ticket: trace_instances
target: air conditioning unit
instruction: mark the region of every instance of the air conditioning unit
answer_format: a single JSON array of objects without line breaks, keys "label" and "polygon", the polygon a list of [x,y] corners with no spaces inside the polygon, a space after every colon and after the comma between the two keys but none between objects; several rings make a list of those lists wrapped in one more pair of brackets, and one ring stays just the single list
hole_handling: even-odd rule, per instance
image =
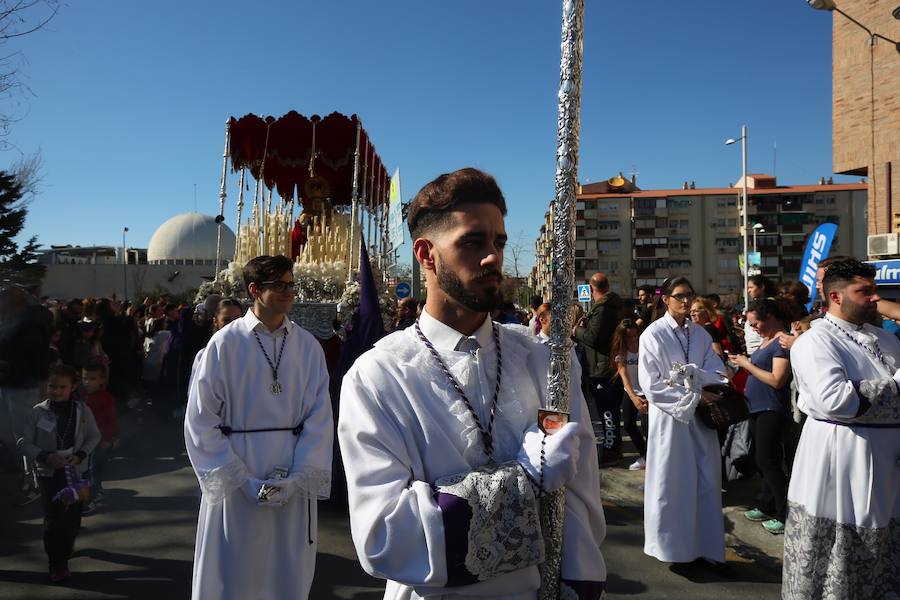
[{"label": "air conditioning unit", "polygon": [[880,234],[867,236],[867,254],[870,256],[879,256],[900,254],[900,236],[896,233],[891,233],[887,234]]}]

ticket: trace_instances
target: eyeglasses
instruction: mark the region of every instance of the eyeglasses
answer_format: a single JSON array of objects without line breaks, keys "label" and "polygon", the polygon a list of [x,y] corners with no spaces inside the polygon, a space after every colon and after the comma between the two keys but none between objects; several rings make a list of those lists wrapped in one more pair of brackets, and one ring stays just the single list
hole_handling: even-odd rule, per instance
[{"label": "eyeglasses", "polygon": [[294,292],[297,288],[296,282],[287,282],[279,280],[275,280],[273,281],[263,281],[258,284],[259,287],[269,287],[275,291],[281,293],[289,291]]},{"label": "eyeglasses", "polygon": [[677,294],[671,294],[670,297],[675,299],[681,302],[686,302],[691,301],[695,298],[695,294],[691,293],[681,293]]}]

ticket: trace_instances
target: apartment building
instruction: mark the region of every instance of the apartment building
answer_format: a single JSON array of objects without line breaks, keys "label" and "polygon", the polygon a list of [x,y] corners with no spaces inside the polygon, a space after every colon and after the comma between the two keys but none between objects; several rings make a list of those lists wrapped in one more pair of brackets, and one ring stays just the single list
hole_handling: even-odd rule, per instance
[{"label": "apartment building", "polygon": [[[733,302],[743,292],[739,256],[742,252],[740,196],[740,182],[729,188],[696,188],[693,183],[685,183],[681,189],[641,190],[620,176],[606,182],[581,186],[577,199],[576,220],[575,277],[578,282],[586,281],[595,271],[608,274],[613,291],[631,297],[639,285],[660,285],[668,276],[686,275],[702,293],[714,292]],[[832,221],[840,226],[830,253],[863,257],[866,253],[867,184],[832,184],[822,181],[816,185],[779,186],[772,175],[748,175],[749,225],[757,224],[756,247],[761,255],[761,273],[776,279],[797,279],[807,235],[819,224]],[[532,286],[545,297],[550,296],[550,260],[552,225],[548,212],[537,241],[535,267],[532,274]],[[749,247],[752,253],[754,243],[752,229]]]}]

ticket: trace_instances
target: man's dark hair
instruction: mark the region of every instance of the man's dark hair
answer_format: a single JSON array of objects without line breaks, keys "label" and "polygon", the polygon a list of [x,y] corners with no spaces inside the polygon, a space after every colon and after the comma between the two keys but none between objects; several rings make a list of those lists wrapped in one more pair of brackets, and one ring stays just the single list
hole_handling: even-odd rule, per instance
[{"label": "man's dark hair", "polygon": [[651,285],[642,285],[637,288],[638,292],[642,291],[649,295],[650,296],[654,296],[656,291],[655,287]]},{"label": "man's dark hair", "polygon": [[704,298],[717,304],[721,304],[721,299],[719,295],[716,293],[709,293],[703,295]]},{"label": "man's dark hair", "polygon": [[830,264],[825,270],[822,282],[822,286],[826,299],[831,291],[836,291],[844,289],[847,285],[851,284],[856,277],[860,277],[866,279],[874,279],[876,274],[876,269],[871,265],[867,264],[855,259],[846,259]]},{"label": "man's dark hair", "polygon": [[228,307],[235,307],[239,308],[243,313],[243,307],[241,303],[237,300],[231,297],[221,298],[216,307],[216,314],[222,309]]},{"label": "man's dark hair", "polygon": [[533,295],[530,301],[530,306],[533,310],[537,310],[543,303],[543,298],[538,295]]},{"label": "man's dark hair", "polygon": [[272,256],[262,255],[251,260],[243,266],[242,272],[245,288],[249,295],[249,287],[250,283],[256,283],[258,287],[262,282],[279,280],[285,273],[293,271],[293,263],[290,259],[283,255]]},{"label": "man's dark hair", "polygon": [[69,300],[66,305],[67,308],[71,308],[77,305],[82,305],[84,304],[82,300],[78,298],[74,298],[70,300]]},{"label": "man's dark hair", "polygon": [[168,314],[171,311],[179,308],[179,305],[173,303],[169,303],[165,305],[164,310],[164,314]]},{"label": "man's dark hair", "polygon": [[101,363],[95,362],[90,362],[82,367],[82,372],[97,373],[101,374],[104,378],[108,378],[108,371],[106,366]]},{"label": "man's dark hair", "polygon": [[855,260],[850,257],[839,255],[835,256],[831,256],[824,259],[819,262],[818,265],[819,268],[826,268],[831,265],[838,262],[842,262],[848,260]]},{"label": "man's dark hair", "polygon": [[505,217],[507,213],[506,203],[502,193],[494,178],[490,175],[474,168],[464,168],[453,172],[442,174],[422,188],[410,203],[407,215],[407,220],[411,236],[414,240],[435,228],[446,227],[450,212],[466,204],[486,203],[495,205]]},{"label": "man's dark hair", "polygon": [[670,296],[676,287],[684,285],[690,288],[693,293],[694,288],[687,277],[681,276],[666,279],[661,288],[661,295],[666,296]]},{"label": "man's dark hair", "polygon": [[48,374],[48,378],[53,377],[64,377],[69,379],[73,385],[77,385],[80,379],[79,375],[73,367],[68,365],[55,365],[50,367]]}]

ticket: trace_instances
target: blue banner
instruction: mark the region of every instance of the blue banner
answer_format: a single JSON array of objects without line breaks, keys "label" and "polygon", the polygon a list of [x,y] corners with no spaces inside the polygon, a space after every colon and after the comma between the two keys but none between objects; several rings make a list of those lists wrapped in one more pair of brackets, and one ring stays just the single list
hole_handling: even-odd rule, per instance
[{"label": "blue banner", "polygon": [[892,260],[868,261],[876,270],[875,283],[880,286],[883,285],[895,286],[900,285],[900,260],[896,259],[890,259]]},{"label": "blue banner", "polygon": [[799,279],[809,289],[810,301],[806,306],[807,310],[811,310],[816,297],[816,277],[819,263],[828,257],[838,226],[833,223],[823,223],[812,232],[808,239],[801,264]]}]

